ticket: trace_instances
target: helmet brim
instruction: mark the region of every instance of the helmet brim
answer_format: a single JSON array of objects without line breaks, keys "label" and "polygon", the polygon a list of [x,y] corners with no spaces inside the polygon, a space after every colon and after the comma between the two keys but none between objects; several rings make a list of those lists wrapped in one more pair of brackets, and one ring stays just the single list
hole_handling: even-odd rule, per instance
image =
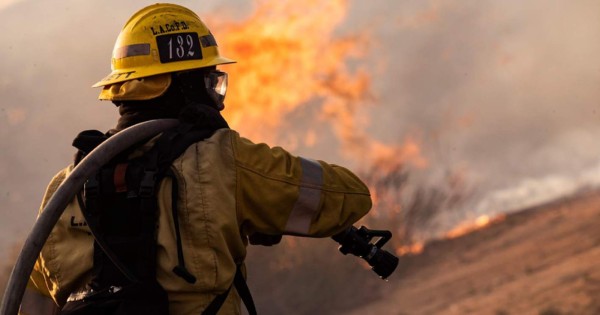
[{"label": "helmet brim", "polygon": [[208,60],[193,60],[178,62],[177,65],[171,64],[167,71],[166,67],[162,69],[159,67],[129,68],[114,70],[104,78],[91,86],[94,87],[100,87],[137,79],[143,78],[160,74],[191,70],[220,65],[236,63],[236,61],[222,56],[216,56]]}]

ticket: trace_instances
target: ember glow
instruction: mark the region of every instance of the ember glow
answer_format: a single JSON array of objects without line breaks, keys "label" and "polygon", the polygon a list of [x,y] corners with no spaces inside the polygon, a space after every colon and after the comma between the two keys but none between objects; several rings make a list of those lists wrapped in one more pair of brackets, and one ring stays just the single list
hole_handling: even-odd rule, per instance
[{"label": "ember glow", "polygon": [[503,221],[507,217],[504,215],[499,215],[495,217],[491,218],[487,215],[481,215],[473,222],[466,222],[457,226],[457,227],[446,233],[445,237],[449,239],[457,238],[461,236],[484,228],[490,225],[490,224]]},{"label": "ember glow", "polygon": [[424,243],[422,242],[418,242],[411,245],[407,245],[398,247],[395,252],[397,255],[402,256],[413,255],[417,255],[423,252],[424,248]]}]

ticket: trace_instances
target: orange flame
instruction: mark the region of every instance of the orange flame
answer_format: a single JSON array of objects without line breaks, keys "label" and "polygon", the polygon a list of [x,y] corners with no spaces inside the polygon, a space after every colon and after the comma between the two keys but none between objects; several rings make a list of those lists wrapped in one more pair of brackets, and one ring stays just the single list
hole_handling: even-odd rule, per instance
[{"label": "orange flame", "polygon": [[[405,165],[411,165],[418,168],[427,168],[428,163],[416,138],[406,137],[402,143],[396,144],[383,143],[367,132],[370,106],[374,106],[376,99],[372,92],[371,72],[365,70],[382,67],[367,59],[373,38],[363,31],[340,37],[338,30],[348,14],[348,0],[330,0],[280,1],[254,0],[254,11],[241,21],[208,20],[215,30],[222,54],[238,61],[235,65],[225,67],[231,78],[224,114],[232,127],[253,140],[275,144],[285,140],[288,150],[294,150],[296,145],[311,147],[324,140],[319,125],[329,124],[345,158],[362,163],[372,172],[370,187],[375,207],[379,204],[385,207],[388,214],[397,218],[402,209],[399,199],[399,192]],[[403,17],[400,22],[407,27],[420,27],[436,21],[440,13],[440,6],[437,1],[413,18]],[[487,216],[481,216],[473,223],[461,224],[446,234],[446,238],[455,238],[505,218],[501,216],[492,219]],[[286,123],[295,114],[304,111],[312,113],[311,121],[294,121],[294,125],[306,125],[305,132],[290,140],[285,134]],[[418,242],[407,245],[396,246],[396,254],[401,255],[417,254],[423,251],[424,243]],[[472,117],[465,117],[463,123],[467,126],[472,123]]]},{"label": "orange flame", "polygon": [[446,233],[445,238],[451,239],[460,237],[464,235],[484,228],[490,225],[490,224],[499,222],[503,221],[506,217],[505,215],[499,215],[491,219],[488,215],[481,215],[473,222],[469,222],[458,225],[458,226]]},{"label": "orange flame", "polygon": [[424,244],[423,242],[419,242],[417,243],[398,247],[395,252],[398,256],[417,255],[423,252],[424,248]]},{"label": "orange flame", "polygon": [[[322,141],[315,130],[310,129],[310,124],[330,123],[346,158],[357,161],[370,163],[383,159],[414,159],[417,166],[426,164],[415,142],[409,140],[403,145],[386,145],[369,136],[365,130],[369,122],[365,107],[374,100],[371,90],[371,74],[366,70],[367,64],[366,59],[369,35],[363,32],[342,36],[336,34],[336,30],[346,18],[348,7],[347,0],[334,0],[278,1],[254,0],[255,10],[245,20],[238,22],[208,21],[210,25],[215,25],[222,54],[237,60],[237,64],[227,67],[231,80],[224,114],[232,127],[253,140],[274,144],[285,140],[287,148],[294,151],[296,145],[313,146]],[[305,135],[290,139],[281,139],[286,136],[281,130],[290,114],[306,109],[318,107],[313,121],[307,122],[308,128]],[[295,121],[295,125],[303,124]]]},{"label": "orange flame", "polygon": [[[419,143],[415,138],[407,138],[400,144],[388,144],[377,139],[366,130],[370,123],[369,111],[375,106],[376,98],[372,92],[372,72],[366,71],[382,65],[373,65],[373,59],[367,60],[372,37],[364,31],[339,36],[339,29],[348,14],[348,4],[346,0],[332,0],[278,1],[254,0],[254,11],[241,21],[227,21],[219,20],[207,21],[213,28],[223,55],[238,60],[237,64],[225,67],[231,78],[224,114],[232,127],[254,141],[266,142],[272,145],[284,143],[288,150],[295,150],[297,145],[311,147],[324,144],[340,148],[342,156],[382,176],[398,173],[407,164],[422,168],[427,166],[427,160],[423,157]],[[372,186],[371,190],[375,204],[380,199],[392,199],[387,210],[397,216],[401,210],[400,205],[394,198]],[[294,136],[285,133],[289,119],[297,119],[298,113],[313,115],[306,121],[293,121],[294,126],[307,126],[302,133]],[[399,251],[415,253],[421,250],[418,244]],[[326,136],[322,135],[323,130],[332,132]],[[336,138],[331,144],[331,135]]]},{"label": "orange flame", "polygon": [[[264,141],[275,141],[273,130],[280,126],[286,115],[312,100],[340,97],[334,92],[325,92],[328,82],[338,74],[348,73],[345,63],[352,54],[356,40],[333,38],[333,31],[346,15],[347,5],[345,0],[325,1],[310,0],[301,2],[285,1],[272,2],[261,0],[256,0],[255,11],[245,21],[226,23],[219,28],[219,41],[222,53],[239,61],[227,69],[232,79],[226,102],[229,109],[225,113],[232,126],[253,138],[257,137]],[[361,85],[361,79],[351,79],[347,83],[354,86]]]}]

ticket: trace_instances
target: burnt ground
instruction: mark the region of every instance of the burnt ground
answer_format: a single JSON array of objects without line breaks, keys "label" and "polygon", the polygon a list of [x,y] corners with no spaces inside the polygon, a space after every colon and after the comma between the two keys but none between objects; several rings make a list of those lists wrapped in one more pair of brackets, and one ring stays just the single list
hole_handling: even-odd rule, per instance
[{"label": "burnt ground", "polygon": [[600,192],[588,192],[508,215],[504,220],[458,238],[439,241],[428,244],[421,255],[402,258],[400,268],[390,279],[385,297],[348,313],[355,315],[364,314],[489,314],[497,315],[522,314],[556,315],[569,314],[600,315]]}]

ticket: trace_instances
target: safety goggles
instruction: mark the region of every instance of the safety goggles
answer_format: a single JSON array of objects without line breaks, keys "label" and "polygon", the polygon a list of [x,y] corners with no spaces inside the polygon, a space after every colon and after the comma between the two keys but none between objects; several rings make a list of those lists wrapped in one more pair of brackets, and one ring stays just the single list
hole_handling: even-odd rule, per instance
[{"label": "safety goggles", "polygon": [[224,72],[217,70],[212,70],[205,74],[204,79],[206,89],[209,95],[216,103],[219,110],[225,109],[223,102],[225,98],[227,90],[228,80],[228,74]]}]

